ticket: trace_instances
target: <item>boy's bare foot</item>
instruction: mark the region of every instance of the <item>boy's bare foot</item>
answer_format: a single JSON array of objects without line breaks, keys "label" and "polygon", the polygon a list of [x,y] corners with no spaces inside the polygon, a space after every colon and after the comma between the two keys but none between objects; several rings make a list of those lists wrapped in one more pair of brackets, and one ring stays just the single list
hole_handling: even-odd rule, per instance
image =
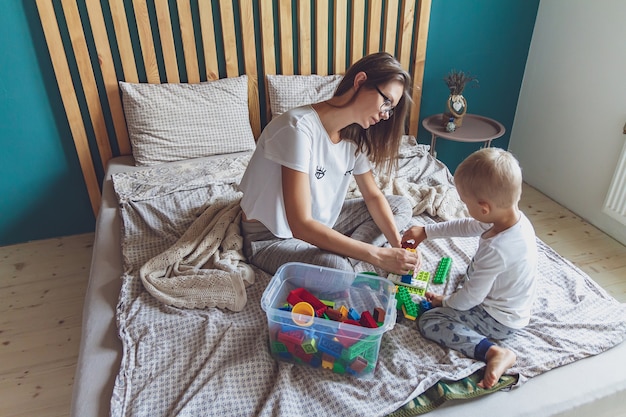
[{"label": "boy's bare foot", "polygon": [[510,350],[493,344],[488,350],[486,356],[486,360],[487,366],[482,380],[478,384],[478,386],[484,389],[488,389],[493,387],[498,382],[500,378],[516,361],[516,355]]}]

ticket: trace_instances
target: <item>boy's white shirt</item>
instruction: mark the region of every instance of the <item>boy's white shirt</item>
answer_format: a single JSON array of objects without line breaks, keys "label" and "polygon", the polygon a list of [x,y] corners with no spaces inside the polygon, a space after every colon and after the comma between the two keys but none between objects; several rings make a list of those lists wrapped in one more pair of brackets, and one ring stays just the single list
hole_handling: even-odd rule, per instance
[{"label": "boy's white shirt", "polygon": [[537,251],[535,232],[531,223],[524,214],[520,212],[520,219],[516,224],[488,239],[481,237],[492,225],[483,223],[471,218],[462,219],[425,226],[426,235],[428,239],[458,236],[463,237],[480,236],[477,250],[468,267],[462,286],[453,293],[443,298],[443,305],[462,311],[468,310],[479,304],[497,321],[509,327],[518,329],[527,325],[530,319],[532,306],[535,298],[536,288]]},{"label": "boy's white shirt", "polygon": [[286,216],[282,189],[281,166],[309,174],[312,218],[329,227],[333,227],[340,213],[352,176],[362,174],[371,170],[371,165],[366,155],[360,152],[355,155],[356,145],[350,141],[343,140],[336,144],[332,143],[316,112],[310,105],[289,110],[270,122],[265,128],[261,135],[239,187],[243,194],[241,206],[247,218],[259,220],[276,236],[282,238],[293,238]]}]

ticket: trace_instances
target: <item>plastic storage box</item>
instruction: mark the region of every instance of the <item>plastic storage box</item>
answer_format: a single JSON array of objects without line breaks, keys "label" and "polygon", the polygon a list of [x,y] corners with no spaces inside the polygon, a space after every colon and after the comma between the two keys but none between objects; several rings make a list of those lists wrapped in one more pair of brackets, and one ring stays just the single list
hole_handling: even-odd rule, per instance
[{"label": "plastic storage box", "polygon": [[[383,334],[393,328],[396,320],[395,285],[389,280],[375,276],[344,271],[301,263],[287,263],[280,267],[266,288],[261,300],[261,306],[268,316],[269,340],[271,354],[277,359],[327,369],[336,373],[345,373],[361,377],[369,375],[375,368]],[[349,310],[352,323],[358,322],[363,313],[371,320],[370,315],[379,319],[374,321],[373,328],[330,319],[326,315],[319,317],[315,314],[310,315],[292,313],[288,298],[293,302],[295,294],[302,289],[335,310]]]}]

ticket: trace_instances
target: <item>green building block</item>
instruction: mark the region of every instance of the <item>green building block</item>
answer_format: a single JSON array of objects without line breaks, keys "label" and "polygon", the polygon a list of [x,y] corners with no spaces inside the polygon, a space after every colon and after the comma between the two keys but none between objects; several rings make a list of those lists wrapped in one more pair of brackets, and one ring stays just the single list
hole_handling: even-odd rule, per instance
[{"label": "green building block", "polygon": [[433,278],[433,283],[438,284],[444,284],[449,275],[451,267],[452,260],[448,257],[443,257],[440,262]]},{"label": "green building block", "polygon": [[[419,297],[424,297],[427,290],[430,277],[430,272],[424,271],[419,271],[412,280],[410,284],[401,282],[400,276],[393,274],[389,274],[388,278],[398,286],[401,286],[407,289],[411,294],[415,294],[421,296]],[[400,309],[401,305],[396,308]]]},{"label": "green building block", "polygon": [[404,285],[397,285],[396,298],[397,302],[396,307],[398,310],[402,310],[404,316],[409,319],[414,320],[417,318],[419,312],[419,308],[412,299],[410,295],[411,288]]},{"label": "green building block", "polygon": [[271,343],[271,348],[272,352],[278,353],[283,352],[287,352],[288,350],[284,343],[277,341],[275,341]]},{"label": "green building block", "polygon": [[313,354],[317,352],[317,343],[316,339],[312,338],[311,339],[305,340],[301,345],[304,351],[308,354]]}]

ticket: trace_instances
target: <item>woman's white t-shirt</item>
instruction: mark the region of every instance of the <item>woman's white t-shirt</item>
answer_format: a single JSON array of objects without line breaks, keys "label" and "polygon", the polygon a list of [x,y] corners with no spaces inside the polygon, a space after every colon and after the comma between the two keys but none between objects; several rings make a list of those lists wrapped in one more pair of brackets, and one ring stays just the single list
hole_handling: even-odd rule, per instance
[{"label": "woman's white t-shirt", "polygon": [[307,105],[289,110],[271,121],[263,131],[239,187],[243,194],[241,206],[247,218],[259,220],[276,236],[282,238],[291,238],[292,234],[286,217],[282,187],[281,166],[308,174],[312,205],[311,210],[313,218],[323,224],[332,227],[337,219],[342,207],[352,175],[358,175],[371,171],[371,165],[366,155],[356,151],[356,144],[350,141],[342,140],[336,144],[332,143],[316,112],[311,106]]}]

